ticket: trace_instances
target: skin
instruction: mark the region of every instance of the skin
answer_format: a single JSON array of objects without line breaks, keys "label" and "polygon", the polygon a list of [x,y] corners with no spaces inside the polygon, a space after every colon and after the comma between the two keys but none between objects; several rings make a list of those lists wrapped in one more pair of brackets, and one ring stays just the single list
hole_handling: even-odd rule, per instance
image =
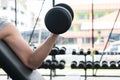
[{"label": "skin", "polygon": [[42,64],[43,60],[47,57],[55,43],[58,36],[58,35],[51,33],[45,41],[34,51],[32,50],[26,41],[25,41],[16,27],[10,23],[8,24],[1,30],[0,31],[0,39],[5,41],[11,48],[20,59],[27,67],[33,69],[33,70],[36,69]]}]

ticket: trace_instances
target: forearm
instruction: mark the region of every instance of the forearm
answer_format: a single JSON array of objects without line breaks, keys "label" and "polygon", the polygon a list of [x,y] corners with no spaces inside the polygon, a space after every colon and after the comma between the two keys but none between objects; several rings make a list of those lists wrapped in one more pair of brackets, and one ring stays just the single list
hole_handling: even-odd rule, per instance
[{"label": "forearm", "polygon": [[45,40],[47,41],[45,41],[35,50],[33,55],[31,56],[30,60],[30,64],[34,66],[35,67],[39,67],[45,58],[47,57],[55,43],[58,36],[59,35],[52,34]]}]

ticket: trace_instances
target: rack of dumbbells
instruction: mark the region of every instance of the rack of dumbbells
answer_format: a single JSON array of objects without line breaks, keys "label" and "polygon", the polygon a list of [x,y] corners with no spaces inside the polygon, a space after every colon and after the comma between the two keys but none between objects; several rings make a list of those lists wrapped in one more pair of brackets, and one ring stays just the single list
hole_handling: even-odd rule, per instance
[{"label": "rack of dumbbells", "polygon": [[56,55],[64,55],[66,53],[66,49],[67,48],[63,47],[59,49],[58,47],[53,47],[49,55],[50,57],[51,55],[51,59],[46,59],[39,68],[46,69],[50,69],[50,73],[49,77],[50,75],[50,80],[52,80],[52,77],[56,76],[56,69],[64,69],[65,67],[65,63],[66,63],[64,59],[63,61],[63,59],[59,61],[56,59]]},{"label": "rack of dumbbells", "polygon": [[[97,71],[99,69],[120,69],[120,60],[115,61],[117,60],[113,61],[115,60],[108,61],[103,59],[104,60],[97,60],[93,59],[96,57],[94,56],[100,56],[100,57],[104,55],[109,56],[115,56],[116,54],[116,56],[120,55],[120,53],[118,52],[100,52],[96,50],[92,50],[88,49],[88,51],[84,52],[84,50],[82,49],[78,52],[77,52],[74,50],[73,49],[72,55],[80,56],[84,56],[84,60],[79,61],[79,62],[74,60],[74,61],[71,62],[71,68],[74,69],[84,69],[85,73],[84,77],[85,75],[85,80],[86,80],[87,76],[88,76],[87,73],[87,69],[92,69],[93,71],[92,75],[90,76],[99,76],[97,75],[96,75],[95,71]],[[91,56],[93,58],[91,60],[87,60],[87,56]]]}]

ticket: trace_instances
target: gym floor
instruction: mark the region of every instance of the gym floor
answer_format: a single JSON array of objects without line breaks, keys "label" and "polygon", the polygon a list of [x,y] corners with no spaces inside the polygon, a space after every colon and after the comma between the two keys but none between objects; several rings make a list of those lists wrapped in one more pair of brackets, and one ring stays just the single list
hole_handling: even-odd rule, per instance
[{"label": "gym floor", "polygon": [[[53,77],[52,80],[85,80],[85,78],[84,77],[76,76],[66,76],[64,77]],[[120,77],[87,77],[86,80],[120,80]],[[0,76],[0,80],[13,80],[11,79],[7,79],[7,76]],[[49,77],[45,77],[46,80],[50,80],[50,78]]]},{"label": "gym floor", "polygon": [[[85,71],[83,70],[77,70],[79,69],[75,70],[77,69],[73,70],[69,69],[63,70],[57,70],[56,72],[57,76],[51,77],[47,75],[49,75],[50,71],[46,69],[47,70],[42,69],[44,70],[40,69],[41,70],[37,70],[44,75],[46,74],[47,76],[44,76],[45,80],[120,80],[120,70],[119,69],[117,70],[118,69],[104,70],[99,70],[98,69],[97,74],[98,75],[94,76],[91,75],[92,71],[93,70],[88,70],[87,73],[88,77],[87,75],[86,79],[84,75]],[[1,69],[0,70],[0,80],[12,80],[12,79],[8,78],[10,79],[7,79],[7,76],[5,72]],[[63,75],[65,76],[60,76]]]}]

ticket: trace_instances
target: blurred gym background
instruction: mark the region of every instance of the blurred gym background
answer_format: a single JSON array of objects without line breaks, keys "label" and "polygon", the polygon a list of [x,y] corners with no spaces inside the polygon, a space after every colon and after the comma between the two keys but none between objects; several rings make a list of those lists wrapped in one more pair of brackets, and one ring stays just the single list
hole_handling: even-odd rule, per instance
[{"label": "blurred gym background", "polygon": [[[38,70],[46,79],[47,80],[66,80],[64,79],[71,80],[103,80],[107,79],[112,80],[116,80],[120,79],[120,26],[120,15],[119,17],[120,9],[120,0],[0,0],[0,17],[3,17],[7,19],[15,25],[19,30],[24,38],[30,45],[33,50],[35,50],[37,46],[39,46],[47,37],[50,33],[46,28],[44,24],[44,17],[48,10],[52,8],[55,4],[61,3],[65,3],[71,6],[74,12],[74,19],[70,28],[66,33],[60,35],[55,45],[50,54],[45,60]],[[0,72],[1,76],[0,77],[1,80],[5,77],[5,80],[7,79],[7,75],[1,68]]]}]

